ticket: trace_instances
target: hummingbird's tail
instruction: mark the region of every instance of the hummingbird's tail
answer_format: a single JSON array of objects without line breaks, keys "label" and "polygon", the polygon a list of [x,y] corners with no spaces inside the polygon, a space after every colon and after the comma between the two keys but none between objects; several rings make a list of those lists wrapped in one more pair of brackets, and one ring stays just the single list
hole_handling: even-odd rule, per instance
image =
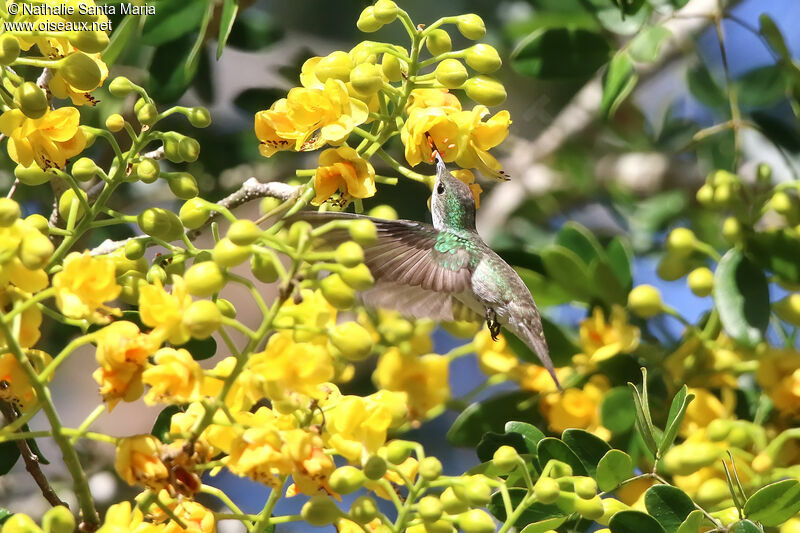
[{"label": "hummingbird's tail", "polygon": [[536,355],[544,367],[547,369],[559,391],[564,391],[556,375],[555,369],[550,357],[548,347],[542,331],[541,323],[539,322],[538,327],[533,327],[529,324],[524,324],[520,327],[515,332]]}]

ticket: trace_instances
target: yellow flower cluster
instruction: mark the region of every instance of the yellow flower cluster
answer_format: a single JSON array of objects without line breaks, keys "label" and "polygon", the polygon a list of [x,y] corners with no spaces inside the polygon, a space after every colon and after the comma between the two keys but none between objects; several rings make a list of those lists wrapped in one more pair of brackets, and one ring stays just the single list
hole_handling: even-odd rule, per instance
[{"label": "yellow flower cluster", "polygon": [[79,124],[80,117],[77,109],[72,107],[64,107],[56,110],[47,110],[40,118],[30,118],[18,109],[11,109],[0,115],[0,131],[8,137],[8,153],[12,160],[26,167],[30,167],[34,163],[42,169],[54,168],[64,168],[68,159],[82,152],[86,145],[86,137]]},{"label": "yellow flower cluster", "polygon": [[795,420],[800,414],[800,352],[789,349],[780,350],[770,349],[761,359],[756,376],[758,383],[773,402],[777,410],[785,417]]},{"label": "yellow flower cluster", "polygon": [[53,286],[56,291],[56,304],[65,316],[76,319],[86,319],[95,323],[107,323],[110,319],[110,315],[118,315],[120,310],[105,306],[104,303],[115,299],[121,293],[121,288],[116,282],[114,261],[108,257],[94,257],[87,251],[82,254],[77,252],[70,253],[64,260],[62,270],[53,277]]},{"label": "yellow flower cluster", "polygon": [[592,315],[581,323],[579,333],[582,352],[573,357],[574,364],[585,373],[595,369],[597,364],[621,353],[630,353],[638,347],[640,339],[640,331],[638,327],[629,325],[626,310],[619,305],[613,305],[609,317],[606,318],[601,308],[594,308]]}]

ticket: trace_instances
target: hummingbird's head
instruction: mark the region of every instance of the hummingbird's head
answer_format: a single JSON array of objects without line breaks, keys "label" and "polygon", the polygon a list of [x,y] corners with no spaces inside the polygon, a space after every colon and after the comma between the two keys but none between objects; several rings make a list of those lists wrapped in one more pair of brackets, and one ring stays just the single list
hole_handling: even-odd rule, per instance
[{"label": "hummingbird's head", "polygon": [[449,228],[475,230],[475,204],[473,195],[467,184],[456,178],[448,171],[444,162],[437,151],[435,154],[436,160],[437,174],[433,189],[431,203],[431,209],[434,227],[438,229]]}]

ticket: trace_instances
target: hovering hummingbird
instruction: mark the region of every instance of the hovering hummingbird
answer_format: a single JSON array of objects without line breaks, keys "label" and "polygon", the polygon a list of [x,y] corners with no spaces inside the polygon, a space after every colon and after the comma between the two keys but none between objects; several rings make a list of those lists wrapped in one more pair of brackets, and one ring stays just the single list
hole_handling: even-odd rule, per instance
[{"label": "hovering hummingbird", "polygon": [[[370,218],[377,228],[377,242],[364,248],[365,261],[375,280],[375,285],[360,294],[364,306],[393,309],[410,318],[428,318],[441,321],[462,320],[474,317],[474,313],[484,317],[494,341],[503,325],[519,338],[536,354],[560,390],[543,331],[541,317],[531,293],[515,271],[482,240],[476,229],[474,198],[468,186],[450,173],[436,150],[437,172],[431,202],[433,225],[407,220],[386,220],[348,213],[302,213],[301,218],[322,223],[331,219]],[[347,238],[345,232],[329,232],[325,240],[342,241]]]}]

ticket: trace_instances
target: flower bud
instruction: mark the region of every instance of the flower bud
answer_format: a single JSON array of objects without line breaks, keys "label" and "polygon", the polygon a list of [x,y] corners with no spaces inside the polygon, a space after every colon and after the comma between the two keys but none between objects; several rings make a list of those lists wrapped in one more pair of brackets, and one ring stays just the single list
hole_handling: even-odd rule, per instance
[{"label": "flower bud", "polygon": [[172,193],[178,198],[185,200],[197,197],[199,193],[198,185],[194,177],[190,174],[186,172],[179,172],[168,175],[167,180],[168,185]]},{"label": "flower bud", "polygon": [[275,264],[275,260],[270,254],[263,254],[255,253],[251,259],[251,269],[255,278],[264,283],[273,283],[278,279],[279,273]]},{"label": "flower bud", "polygon": [[781,215],[791,220],[795,218],[800,210],[795,200],[790,195],[783,191],[777,191],[772,197],[769,203],[771,208]]},{"label": "flower bud", "polygon": [[368,96],[374,94],[383,87],[383,80],[381,68],[376,65],[369,63],[363,63],[356,66],[350,74],[350,82],[357,93],[364,96]]},{"label": "flower bud", "polygon": [[330,54],[322,58],[317,65],[314,72],[318,80],[323,83],[329,79],[337,79],[345,82],[349,80],[351,70],[353,70],[353,63],[348,53],[341,51],[335,51]]},{"label": "flower bud", "polygon": [[245,246],[253,243],[262,235],[262,231],[252,220],[246,219],[239,219],[232,223],[227,233],[227,237],[235,244],[242,246]]},{"label": "flower bud", "polygon": [[707,434],[710,440],[714,442],[718,442],[724,440],[732,429],[732,424],[730,420],[722,419],[715,419],[710,422],[706,429]]},{"label": "flower bud", "polygon": [[728,217],[723,221],[722,231],[722,235],[729,244],[736,244],[741,240],[742,234],[741,223],[734,217]]},{"label": "flower bud", "polygon": [[19,258],[24,266],[30,270],[36,270],[42,268],[47,265],[54,251],[54,247],[50,240],[40,232],[36,231],[27,233],[22,240],[18,252]]},{"label": "flower bud", "polygon": [[381,67],[382,72],[390,82],[399,82],[402,78],[402,71],[399,59],[392,54],[384,53],[382,58]]},{"label": "flower bud", "polygon": [[377,230],[374,223],[368,219],[360,219],[350,223],[348,227],[349,235],[354,241],[362,246],[367,246],[373,244],[377,238]]},{"label": "flower bud", "polygon": [[706,267],[700,267],[690,272],[687,279],[687,282],[690,289],[697,297],[705,297],[711,294],[713,288],[714,276],[710,269]]},{"label": "flower bud", "polygon": [[397,17],[398,8],[395,2],[391,0],[378,0],[373,7],[373,15],[377,21],[383,24],[388,24],[394,21]]},{"label": "flower bud", "polygon": [[596,494],[591,498],[587,499],[579,498],[575,501],[574,510],[584,518],[591,520],[595,520],[603,516],[604,512],[603,504],[601,498]]},{"label": "flower bud", "polygon": [[[393,440],[386,445],[386,460],[394,465],[398,465],[404,462],[410,455],[412,451],[412,444],[407,441],[399,440]],[[438,474],[441,475],[441,463],[437,467],[435,463],[430,463],[430,469],[434,471],[438,470]],[[426,479],[423,473],[422,463],[420,463],[420,476]],[[430,459],[436,460],[436,458],[432,457]]]},{"label": "flower bud", "polygon": [[210,217],[211,210],[206,202],[198,198],[191,198],[184,203],[179,212],[180,220],[184,227],[191,229],[196,229],[204,225]]},{"label": "flower bud", "polygon": [[730,497],[730,491],[727,484],[723,479],[717,478],[711,478],[703,482],[697,489],[695,496],[697,503],[704,506],[712,506]]},{"label": "flower bud", "polygon": [[118,97],[123,97],[125,96],[134,90],[134,86],[131,81],[127,78],[123,76],[118,76],[109,84],[108,89],[111,94]]},{"label": "flower bud", "polygon": [[124,254],[127,259],[134,261],[139,259],[143,257],[146,250],[146,247],[141,239],[133,239],[128,241],[125,245],[124,250]]},{"label": "flower bud", "polygon": [[118,298],[127,304],[134,305],[138,304],[139,292],[139,285],[147,281],[145,275],[140,272],[134,271],[128,271],[116,279],[122,290]]},{"label": "flower bud", "polygon": [[73,164],[71,171],[72,176],[77,180],[83,182],[89,181],[95,178],[98,174],[99,169],[93,160],[87,157],[82,157]]},{"label": "flower bud", "polygon": [[141,273],[145,273],[148,270],[149,264],[142,256],[136,259],[131,259],[126,256],[123,249],[118,249],[111,253],[109,256],[114,262],[116,276],[120,276],[130,271],[136,271]]},{"label": "flower bud", "polygon": [[[68,189],[60,196],[58,204],[58,209],[60,216],[67,221],[74,201],[77,211],[75,220],[80,220],[85,213],[83,203],[79,201],[74,189]],[[80,193],[83,198],[86,199],[86,193],[81,190]]]},{"label": "flower bud", "polygon": [[160,166],[156,160],[149,158],[143,158],[138,164],[136,168],[136,173],[140,180],[145,183],[152,183],[156,181],[160,174]]},{"label": "flower bud", "polygon": [[187,162],[193,162],[198,159],[200,152],[200,145],[198,141],[190,137],[185,136],[180,139],[178,145],[178,149],[182,159]]},{"label": "flower bud", "polygon": [[464,84],[464,88],[468,96],[477,103],[489,106],[495,106],[500,104],[505,100],[507,95],[504,87],[499,81],[484,75],[480,75],[470,79]]},{"label": "flower bud", "polygon": [[696,198],[698,202],[705,207],[711,207],[713,202],[714,194],[714,190],[712,186],[708,184],[703,184],[698,190],[696,194]]},{"label": "flower bud", "polygon": [[473,321],[445,321],[440,323],[440,326],[451,335],[457,338],[472,338],[483,325]]},{"label": "flower bud", "polygon": [[137,222],[141,230],[146,234],[165,241],[173,241],[181,238],[183,234],[183,227],[178,217],[169,210],[161,208],[151,208],[142,212],[137,218]]},{"label": "flower bud", "polygon": [[[59,505],[48,510],[44,515],[42,519],[42,526],[45,533],[73,533],[76,528],[75,518],[67,507]],[[88,32],[76,32],[79,33],[90,33]]]},{"label": "flower bud", "polygon": [[109,36],[103,31],[75,31],[69,33],[69,42],[77,49],[88,54],[96,54],[105,50],[109,43]]},{"label": "flower bud", "polygon": [[635,287],[630,293],[628,299],[628,307],[637,315],[645,319],[650,318],[662,312],[663,308],[660,293],[655,287],[646,284]]},{"label": "flower bud", "polygon": [[485,24],[481,17],[475,14],[466,14],[458,16],[457,20],[457,28],[462,35],[468,39],[473,40],[477,40],[483,38],[486,32]]},{"label": "flower bud", "polygon": [[17,165],[14,170],[15,178],[25,185],[34,186],[49,182],[54,175],[42,169],[34,162],[31,166],[27,167],[21,165]]},{"label": "flower bud", "polygon": [[678,257],[686,257],[695,251],[697,240],[693,232],[687,228],[674,228],[667,238],[665,244],[666,250]]},{"label": "flower bud", "polygon": [[22,513],[17,513],[10,516],[4,523],[2,528],[3,532],[16,533],[42,533],[42,531],[30,517]]},{"label": "flower bud", "polygon": [[548,504],[554,503],[557,500],[561,490],[559,484],[555,479],[549,477],[543,476],[536,483],[534,487],[534,496],[536,500],[541,503]]},{"label": "flower bud", "polygon": [[259,211],[262,215],[268,213],[272,211],[276,208],[282,203],[279,199],[272,197],[265,197],[260,201],[259,206]]},{"label": "flower bud", "polygon": [[444,508],[443,507],[441,501],[436,496],[425,496],[418,501],[418,512],[421,518],[426,522],[434,522],[440,519]]},{"label": "flower bud", "polygon": [[363,472],[359,469],[349,465],[345,465],[334,470],[329,479],[329,483],[334,492],[344,495],[350,494],[358,490],[363,486],[366,479]]},{"label": "flower bud", "polygon": [[473,509],[459,515],[458,520],[458,526],[465,533],[493,533],[495,530],[495,524],[491,516],[481,509]]},{"label": "flower bud", "polygon": [[146,281],[151,284],[158,282],[162,284],[162,285],[166,283],[167,279],[167,275],[165,271],[161,266],[157,264],[151,265],[146,274]]},{"label": "flower bud", "polygon": [[25,115],[29,118],[36,119],[45,115],[49,109],[49,105],[45,91],[33,82],[24,82],[14,91],[14,102]]},{"label": "flower bud", "polygon": [[158,113],[156,108],[153,104],[148,102],[143,105],[136,111],[136,115],[137,119],[142,125],[149,126],[153,125],[156,122]]},{"label": "flower bud", "polygon": [[14,224],[15,221],[21,217],[21,211],[18,203],[12,199],[8,198],[0,197],[0,227],[8,227]]},{"label": "flower bud", "polygon": [[102,76],[99,68],[96,62],[84,53],[80,52],[74,52],[62,60],[59,65],[58,70],[61,75],[71,86],[80,91],[92,91],[100,85]]},{"label": "flower bud", "polygon": [[491,489],[482,476],[473,476],[470,480],[464,484],[464,492],[465,498],[469,505],[476,507],[483,507],[487,505],[491,499]]},{"label": "flower bud", "polygon": [[360,496],[353,502],[348,513],[350,518],[357,523],[361,524],[365,524],[370,522],[378,516],[379,510],[374,500],[368,496]]},{"label": "flower bud", "polygon": [[249,247],[236,245],[228,238],[223,238],[217,242],[213,250],[212,255],[213,261],[222,267],[227,268],[236,266],[247,260],[250,256],[251,252]]},{"label": "flower bud", "polygon": [[20,50],[19,42],[15,36],[5,33],[0,36],[0,65],[5,66],[11,65],[19,56]]},{"label": "flower bud", "polygon": [[385,459],[377,455],[373,455],[368,458],[363,467],[363,470],[367,479],[374,480],[380,479],[386,474],[387,466]]},{"label": "flower bud", "polygon": [[199,300],[193,302],[186,310],[182,319],[183,324],[187,327],[192,337],[198,339],[205,339],[211,336],[220,326],[222,319],[222,315],[216,304],[209,300]]},{"label": "flower bud", "polygon": [[361,13],[357,22],[357,26],[360,31],[367,33],[371,33],[376,31],[384,25],[375,17],[374,6],[368,6]]},{"label": "flower bud", "polygon": [[754,471],[759,474],[763,474],[767,472],[772,469],[774,465],[774,461],[767,453],[761,452],[752,460],[751,466]]},{"label": "flower bud", "polygon": [[222,298],[218,298],[215,303],[221,313],[224,317],[233,319],[237,316],[237,312],[233,303],[226,299]]},{"label": "flower bud", "polygon": [[[442,473],[442,464],[436,457],[431,456],[423,458],[419,465],[419,473],[422,478],[427,481],[433,481],[439,478]],[[408,448],[408,452],[410,453],[410,448]]]},{"label": "flower bud", "polygon": [[329,338],[334,347],[341,352],[342,356],[351,361],[360,361],[365,359],[372,353],[373,341],[369,332],[362,326],[355,322],[345,322],[334,327],[329,334]]},{"label": "flower bud", "polygon": [[189,110],[187,114],[190,123],[193,127],[200,128],[204,128],[208,127],[211,123],[211,119],[210,114],[207,108],[203,107],[194,107]]},{"label": "flower bud", "polygon": [[692,263],[684,258],[669,254],[665,254],[661,259],[657,267],[657,274],[663,279],[667,281],[674,281],[686,275],[692,268]]},{"label": "flower bud", "polygon": [[371,209],[368,213],[369,216],[375,218],[389,220],[398,220],[398,214],[396,210],[392,207],[385,204],[381,204]]},{"label": "flower bud", "polygon": [[781,319],[793,325],[800,325],[800,293],[795,293],[787,295],[787,296],[774,304],[775,311]]},{"label": "flower bud", "polygon": [[595,519],[600,525],[608,525],[612,517],[619,512],[630,509],[630,507],[619,500],[609,497],[602,499],[603,511],[604,511],[602,516]]},{"label": "flower bud", "polygon": [[345,241],[336,248],[335,257],[336,262],[346,267],[354,267],[364,262],[364,252],[360,245],[352,241]]},{"label": "flower bud", "polygon": [[120,131],[124,128],[125,122],[124,118],[118,113],[114,113],[106,119],[105,124],[107,129],[112,132],[116,132]]},{"label": "flower bud", "polygon": [[466,69],[462,63],[456,59],[445,59],[439,63],[435,71],[436,80],[447,88],[452,89],[460,88],[468,78],[468,74]]},{"label": "flower bud", "polygon": [[580,498],[585,499],[591,499],[597,496],[597,490],[598,488],[596,483],[593,478],[581,476],[581,477],[576,478],[573,485],[575,494]]},{"label": "flower bud", "polygon": [[493,72],[499,69],[502,64],[502,61],[496,49],[488,44],[479,43],[466,50],[465,55],[466,64],[480,73],[485,74]]},{"label": "flower bud", "polygon": [[314,527],[322,527],[333,523],[341,514],[341,512],[331,498],[327,496],[318,495],[312,496],[310,500],[304,504],[301,510],[301,516],[305,522]]},{"label": "flower bud", "polygon": [[453,488],[454,487],[447,487],[440,496],[440,500],[444,511],[449,514],[459,514],[467,510],[468,508],[465,502],[461,501],[457,496]]},{"label": "flower bud", "polygon": [[50,227],[47,218],[39,214],[32,214],[25,218],[25,223],[30,226],[34,228],[44,235],[49,235],[50,231]]},{"label": "flower bud", "polygon": [[770,183],[772,178],[772,169],[770,165],[762,162],[758,164],[757,168],[756,175],[757,182],[761,184],[766,185]]},{"label": "flower bud", "polygon": [[187,290],[191,295],[199,297],[205,297],[210,296],[220,291],[225,286],[225,278],[224,274],[218,265],[212,261],[205,261],[200,263],[195,263],[186,271],[185,278]]},{"label": "flower bud", "polygon": [[512,471],[518,466],[518,459],[519,455],[516,449],[508,445],[501,446],[494,452],[492,462],[493,466],[502,474],[510,473]]},{"label": "flower bud", "polygon": [[436,56],[449,52],[452,48],[451,38],[448,32],[442,29],[435,29],[430,32],[426,40],[426,46],[431,55]]}]

